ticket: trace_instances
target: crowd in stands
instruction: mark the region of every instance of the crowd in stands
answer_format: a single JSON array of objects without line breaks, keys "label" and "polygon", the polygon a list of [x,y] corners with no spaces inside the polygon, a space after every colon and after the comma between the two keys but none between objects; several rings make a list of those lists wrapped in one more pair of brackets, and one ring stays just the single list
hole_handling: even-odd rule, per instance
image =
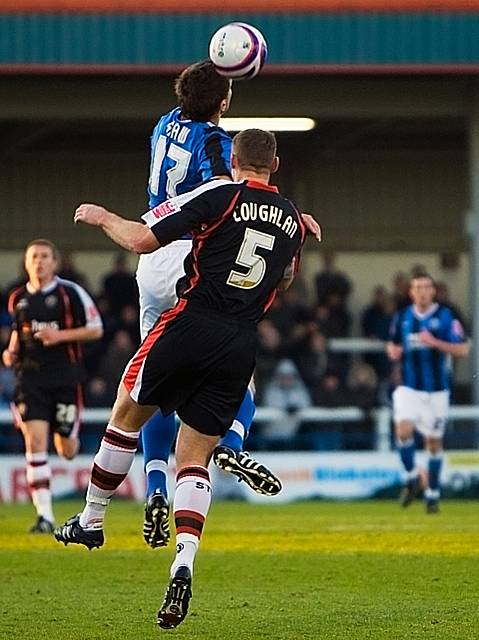
[{"label": "crowd in stands", "polygon": [[[388,403],[395,373],[384,352],[355,355],[332,351],[329,347],[329,339],[350,337],[353,321],[348,305],[353,285],[349,277],[335,268],[333,254],[323,253],[324,268],[315,276],[314,299],[309,302],[302,279],[298,278],[290,289],[277,297],[266,318],[259,324],[259,349],[255,377],[257,404],[280,409],[288,416],[279,424],[263,424],[257,437],[257,446],[270,446],[297,437],[297,422],[292,415],[297,411],[313,406],[328,408],[334,407],[359,406],[367,412],[375,407]],[[85,406],[90,407],[111,407],[124,367],[135,351],[140,341],[138,291],[134,274],[129,271],[125,255],[117,254],[110,272],[103,277],[101,289],[94,297],[103,318],[105,332],[102,341],[89,345],[85,351],[87,378],[85,385]],[[395,312],[410,303],[408,294],[409,274],[397,273],[391,291],[379,285],[373,290],[371,299],[361,313],[360,330],[363,336],[384,341],[388,339],[390,322]],[[5,286],[0,305],[0,348],[5,348],[10,330],[10,320],[6,307],[8,292],[23,282],[21,278]],[[71,255],[63,255],[60,276],[77,282],[93,294],[86,278],[76,267]],[[0,366],[0,407],[8,407],[13,393],[13,377],[10,371]],[[437,300],[449,305],[464,324],[461,311],[450,302],[446,285],[437,282]],[[370,435],[364,439],[364,448],[371,446],[370,425],[365,424],[362,429]],[[351,448],[361,448],[361,438],[350,437]],[[296,446],[305,447],[305,440],[299,439]],[[358,428],[344,425],[343,432]]]}]

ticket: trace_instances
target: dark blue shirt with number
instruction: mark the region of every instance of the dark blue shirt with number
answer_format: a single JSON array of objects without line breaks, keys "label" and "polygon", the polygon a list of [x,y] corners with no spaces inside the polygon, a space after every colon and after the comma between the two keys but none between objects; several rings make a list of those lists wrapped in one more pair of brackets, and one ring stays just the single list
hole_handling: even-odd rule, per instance
[{"label": "dark blue shirt with number", "polygon": [[401,363],[402,373],[402,384],[416,390],[431,392],[450,389],[450,357],[437,349],[429,347],[421,342],[419,335],[421,331],[427,331],[437,338],[450,343],[461,343],[465,341],[464,330],[459,320],[455,317],[450,308],[435,303],[428,312],[420,315],[412,304],[396,314],[391,325],[391,341],[403,347],[403,351]]},{"label": "dark blue shirt with number", "polygon": [[200,122],[181,118],[181,109],[177,107],[161,117],[153,131],[151,139],[151,157],[148,190],[149,206],[152,208],[171,198],[190,191],[202,183],[216,176],[230,176],[231,137],[221,128],[210,122]]}]

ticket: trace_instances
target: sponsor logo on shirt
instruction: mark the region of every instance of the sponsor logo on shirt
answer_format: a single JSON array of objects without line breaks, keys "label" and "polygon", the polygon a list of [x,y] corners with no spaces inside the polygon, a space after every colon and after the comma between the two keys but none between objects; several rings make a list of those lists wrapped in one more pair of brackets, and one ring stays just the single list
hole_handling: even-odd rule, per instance
[{"label": "sponsor logo on shirt", "polygon": [[98,318],[99,314],[95,306],[92,305],[87,308],[87,319],[90,320],[94,320]]},{"label": "sponsor logo on shirt", "polygon": [[31,322],[31,331],[34,333],[41,331],[45,329],[53,329],[60,330],[59,322],[55,320],[49,321],[39,321],[34,318]]},{"label": "sponsor logo on shirt", "polygon": [[414,350],[422,350],[430,348],[422,342],[420,338],[420,333],[410,333],[407,337],[407,342],[409,349]]},{"label": "sponsor logo on shirt", "polygon": [[155,218],[160,219],[168,216],[179,211],[180,209],[173,201],[169,200],[164,202],[152,209],[152,212]]}]

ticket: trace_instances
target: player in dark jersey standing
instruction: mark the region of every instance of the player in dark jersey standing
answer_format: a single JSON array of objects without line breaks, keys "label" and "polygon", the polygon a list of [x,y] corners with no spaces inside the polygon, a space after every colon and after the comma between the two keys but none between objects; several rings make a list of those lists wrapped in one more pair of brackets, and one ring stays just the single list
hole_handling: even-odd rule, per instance
[{"label": "player in dark jersey standing", "polygon": [[75,220],[98,226],[120,245],[138,253],[149,252],[180,237],[188,231],[193,233],[193,248],[186,261],[186,274],[177,305],[161,316],[125,370],[111,418],[99,451],[95,458],[84,510],[55,531],[56,539],[96,548],[103,544],[103,520],[109,500],[128,472],[133,461],[141,426],[158,405],[167,414],[175,409],[181,420],[176,450],[177,480],[174,502],[177,550],[165,599],[158,615],[158,623],[165,628],[177,627],[186,615],[191,594],[191,579],[194,560],[211,499],[211,486],[207,467],[218,440],[227,430],[243,398],[255,365],[257,325],[274,300],[278,287],[289,285],[299,264],[299,256],[305,234],[301,216],[293,205],[269,185],[270,174],[277,169],[276,144],[273,134],[259,130],[247,130],[237,135],[233,142],[232,166],[234,181],[216,180],[156,207],[142,216],[147,226],[122,218],[95,205],[81,205],[76,211]]},{"label": "player in dark jersey standing", "polygon": [[433,279],[427,273],[413,276],[410,286],[410,296],[413,303],[397,313],[393,320],[391,330],[391,340],[388,344],[388,355],[394,361],[400,362],[402,382],[393,393],[394,418],[398,449],[402,463],[407,474],[407,481],[400,498],[402,506],[408,507],[421,489],[421,481],[415,458],[414,429],[422,435],[429,455],[428,466],[428,479],[425,493],[427,513],[435,513],[439,510],[440,487],[440,474],[442,463],[442,444],[448,415],[450,388],[450,357],[465,357],[470,350],[461,324],[448,307],[434,302],[435,288]]},{"label": "player in dark jersey standing", "polygon": [[[182,72],[175,82],[175,90],[179,106],[162,116],[153,131],[151,139],[151,156],[148,195],[150,210],[173,197],[189,192],[202,183],[215,178],[230,178],[231,137],[219,125],[220,117],[228,109],[231,98],[231,81],[218,74],[211,61],[207,60],[190,65]],[[147,479],[147,498],[143,530],[145,541],[153,548],[166,545],[169,539],[169,507],[167,499],[167,463],[176,435],[176,423],[174,413],[164,417],[158,410],[143,427],[141,433],[144,456],[144,466]],[[141,336],[143,341],[161,313],[177,304],[176,282],[184,276],[184,261],[192,246],[191,233],[186,234],[152,253],[140,255],[137,278],[140,295],[140,322]],[[252,390],[248,389],[237,414],[215,453],[214,459],[218,466],[235,474],[257,492],[272,496],[281,490],[281,484],[271,471],[243,451],[243,443],[247,436],[253,419],[255,408]]]},{"label": "player in dark jersey standing", "polygon": [[29,281],[12,292],[9,298],[9,311],[13,318],[14,323],[8,347],[3,354],[4,365],[15,367],[17,381],[13,409],[16,423],[24,435],[27,467],[27,479],[37,514],[37,521],[30,531],[36,533],[53,533],[54,520],[50,487],[51,471],[48,462],[48,450],[49,428],[54,431],[54,444],[58,454],[70,460],[76,455],[79,445],[78,433],[82,400],[81,391],[81,357],[79,343],[100,338],[103,332],[101,317],[90,297],[78,284],[55,277],[58,261],[58,250],[48,239],[36,239],[28,244],[25,253],[25,267]]}]

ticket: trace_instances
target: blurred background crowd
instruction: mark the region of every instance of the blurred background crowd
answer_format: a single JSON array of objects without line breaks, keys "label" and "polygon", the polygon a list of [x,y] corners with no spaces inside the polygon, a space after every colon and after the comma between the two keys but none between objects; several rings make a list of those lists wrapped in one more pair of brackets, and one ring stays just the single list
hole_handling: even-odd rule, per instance
[{"label": "blurred background crowd", "polygon": [[[323,252],[321,269],[315,274],[313,294],[309,293],[300,277],[289,290],[278,296],[259,328],[258,360],[255,376],[257,405],[282,410],[290,418],[259,423],[250,436],[250,446],[255,448],[344,449],[368,449],[373,447],[373,427],[368,415],[374,408],[387,405],[396,382],[396,372],[379,346],[376,351],[357,352],[338,351],[331,348],[332,340],[354,336],[383,341],[388,340],[390,324],[395,312],[410,303],[408,292],[410,275],[424,270],[423,265],[411,265],[407,271],[397,273],[391,283],[378,283],[371,293],[370,300],[366,300],[358,317],[354,317],[349,308],[349,299],[354,287],[354,277],[337,269],[333,253]],[[78,283],[91,293],[102,315],[105,330],[103,340],[87,345],[85,352],[85,406],[92,408],[111,407],[124,367],[139,345],[138,291],[134,273],[129,270],[126,254],[114,255],[110,270],[104,274],[99,291],[93,291],[85,275],[76,267],[73,255],[63,254],[60,276]],[[325,408],[360,406],[364,411],[365,419],[359,422],[335,423],[334,429],[327,433],[310,422],[302,427],[295,417],[296,412],[315,406]],[[25,280],[22,272],[15,281],[4,285],[1,301],[0,324],[1,348],[5,347],[9,336],[11,320],[7,310],[8,293]],[[2,367],[0,371],[0,407],[8,408],[12,397],[14,381],[12,371]],[[450,306],[468,331],[468,323],[461,311],[450,299],[446,283],[437,282],[437,301]],[[455,387],[453,402],[469,402],[468,389]]]}]

